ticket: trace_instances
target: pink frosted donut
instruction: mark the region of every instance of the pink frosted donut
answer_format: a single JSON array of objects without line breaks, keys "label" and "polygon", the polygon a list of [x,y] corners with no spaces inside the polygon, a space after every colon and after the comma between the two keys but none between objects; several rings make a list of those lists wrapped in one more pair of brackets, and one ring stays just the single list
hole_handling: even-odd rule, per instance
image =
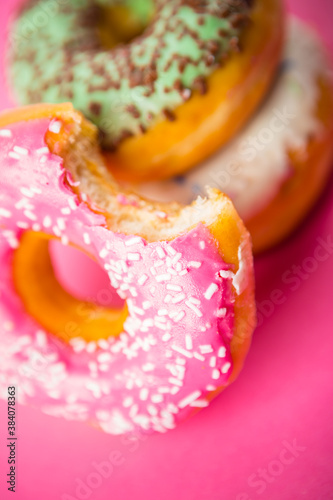
[{"label": "pink frosted donut", "polygon": [[[172,204],[153,204],[132,194],[120,194],[103,164],[96,143],[96,130],[70,105],[52,106],[42,105],[6,113],[0,117],[1,176],[0,181],[0,388],[3,395],[8,385],[19,385],[19,402],[33,405],[50,415],[94,423],[108,433],[117,434],[140,430],[165,432],[200,407],[207,406],[212,397],[234,380],[240,370],[248,349],[255,321],[252,259],[248,234],[229,200],[217,191],[212,191],[206,200],[199,199],[187,208]],[[68,328],[72,318],[65,313],[72,300],[53,283],[52,270],[46,272],[48,262],[44,252],[50,237],[59,239],[64,245],[71,244],[90,254],[107,271],[112,285],[126,304],[121,311],[99,311],[99,316],[78,330]]]}]

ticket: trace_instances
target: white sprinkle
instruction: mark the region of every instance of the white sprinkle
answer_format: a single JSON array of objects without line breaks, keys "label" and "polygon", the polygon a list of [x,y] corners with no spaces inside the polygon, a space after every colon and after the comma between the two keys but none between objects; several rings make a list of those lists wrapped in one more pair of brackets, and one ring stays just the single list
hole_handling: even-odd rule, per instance
[{"label": "white sprinkle", "polygon": [[147,301],[144,301],[142,304],[143,309],[146,310],[152,307],[152,306],[151,302]]},{"label": "white sprinkle", "polygon": [[[171,274],[173,276],[177,276],[178,271],[173,268],[172,267],[168,267],[167,270],[167,272]],[[178,264],[176,264],[175,268],[176,267],[177,270],[177,268]]]},{"label": "white sprinkle", "polygon": [[15,208],[19,210],[23,208],[32,208],[32,206],[26,198],[22,198],[22,199],[18,201],[15,205]]},{"label": "white sprinkle", "polygon": [[126,397],[123,402],[123,406],[126,408],[130,407],[133,403],[133,399],[130,395],[129,397]]},{"label": "white sprinkle", "polygon": [[27,197],[32,198],[34,197],[34,193],[29,189],[25,187],[21,187],[20,190],[23,195]]},{"label": "white sprinkle", "polygon": [[216,390],[216,387],[213,385],[207,385],[206,388],[207,391],[211,392]]},{"label": "white sprinkle", "polygon": [[66,227],[65,220],[62,218],[57,218],[57,224],[60,230],[62,230],[62,231],[66,229]]},{"label": "white sprinkle", "polygon": [[0,216],[7,218],[10,218],[12,214],[11,213],[11,212],[6,209],[2,208],[0,208]]},{"label": "white sprinkle", "polygon": [[192,407],[203,408],[208,406],[209,404],[210,403],[206,400],[200,399],[202,400],[197,400],[191,403],[190,406]]},{"label": "white sprinkle", "polygon": [[23,222],[19,221],[18,223],[17,221],[17,225],[16,223],[17,227],[18,227],[22,229],[26,229],[30,226],[29,225],[27,222]]},{"label": "white sprinkle", "polygon": [[131,418],[136,417],[134,416],[138,413],[138,409],[139,409],[137,404],[133,404],[135,405],[132,405],[129,411],[129,415]]},{"label": "white sprinkle", "polygon": [[218,357],[223,358],[226,356],[226,348],[223,346],[221,346],[218,351]]},{"label": "white sprinkle", "polygon": [[174,265],[182,258],[182,254],[178,252],[172,259],[172,264]]},{"label": "white sprinkle", "polygon": [[49,153],[49,151],[48,147],[42,147],[38,149],[37,148],[36,152],[38,155],[47,154]]},{"label": "white sprinkle", "polygon": [[205,242],[204,241],[200,241],[199,245],[200,249],[204,250],[206,245],[205,246]]},{"label": "white sprinkle", "polygon": [[181,292],[182,291],[182,287],[179,285],[167,284],[166,287],[167,290],[173,291],[177,291]]},{"label": "white sprinkle", "polygon": [[60,238],[61,236],[61,232],[59,228],[57,227],[59,226],[53,226],[52,230],[54,234]]},{"label": "white sprinkle", "polygon": [[100,348],[105,350],[109,348],[109,344],[108,343],[105,339],[99,339],[97,342],[97,343]]},{"label": "white sprinkle", "polygon": [[200,361],[205,361],[204,355],[203,357],[202,355],[198,353],[194,353],[194,357]]},{"label": "white sprinkle", "polygon": [[161,386],[163,387],[158,387],[158,389],[157,389],[159,393],[164,394],[166,394],[170,392],[170,388],[169,387],[165,387]]},{"label": "white sprinkle", "polygon": [[193,310],[198,317],[202,317],[202,314],[200,310],[193,304],[189,301],[185,301],[185,304],[192,310]]},{"label": "white sprinkle", "polygon": [[69,206],[72,210],[76,210],[77,208],[77,206],[75,202],[74,198],[70,197],[69,199],[68,197],[68,202]]},{"label": "white sprinkle", "polygon": [[216,358],[217,357],[213,356],[210,358],[209,365],[212,369],[213,368],[216,366]]},{"label": "white sprinkle", "polygon": [[90,235],[89,234],[85,232],[83,235],[83,239],[85,244],[88,245],[92,244],[91,243]]},{"label": "white sprinkle", "polygon": [[162,395],[163,394],[153,394],[151,398],[152,402],[156,403],[157,404],[163,402],[164,398]]},{"label": "white sprinkle", "polygon": [[65,208],[61,208],[61,213],[64,215],[70,215],[71,211],[69,207],[63,207]]},{"label": "white sprinkle", "polygon": [[99,368],[101,372],[108,372],[110,368],[110,365],[109,365],[105,363],[101,363],[103,364],[99,365]]},{"label": "white sprinkle", "polygon": [[108,411],[101,410],[97,410],[96,412],[96,416],[99,422],[100,421],[106,422],[110,420],[110,415]]},{"label": "white sprinkle", "polygon": [[136,306],[133,306],[132,311],[139,315],[143,316],[144,314],[144,310]]},{"label": "white sprinkle", "polygon": [[188,301],[196,305],[201,305],[201,301],[198,299],[192,296],[190,296],[188,300],[190,300]]},{"label": "white sprinkle", "polygon": [[125,242],[125,246],[129,247],[141,242],[141,238],[139,237],[134,237],[132,238],[131,238],[126,241]]},{"label": "white sprinkle", "polygon": [[184,355],[185,356],[189,358],[192,358],[192,354],[193,353],[189,352],[181,347],[176,345],[171,346],[171,348],[177,352]]},{"label": "white sprinkle", "polygon": [[231,364],[232,363],[228,362],[224,364],[221,370],[222,374],[226,374],[229,370],[231,366]]},{"label": "white sprinkle", "polygon": [[158,413],[158,411],[155,406],[151,405],[147,405],[147,409],[148,413],[152,416],[156,416]]},{"label": "white sprinkle", "polygon": [[105,248],[104,248],[99,252],[99,256],[103,259],[107,257],[106,256],[108,255],[108,250]]},{"label": "white sprinkle", "polygon": [[156,288],[155,286],[151,286],[150,288],[150,292],[153,296],[154,295]]},{"label": "white sprinkle", "polygon": [[146,401],[148,397],[149,392],[147,388],[143,388],[140,390],[139,397],[141,401]]},{"label": "white sprinkle", "polygon": [[174,297],[172,299],[172,303],[175,304],[176,304],[183,301],[186,297],[187,296],[183,293],[179,293],[181,294],[178,294]]},{"label": "white sprinkle", "polygon": [[228,279],[233,279],[235,275],[234,274],[232,271],[224,270],[220,270],[222,271],[218,271],[220,272],[218,273],[221,278]]},{"label": "white sprinkle", "polygon": [[169,294],[167,294],[164,299],[164,303],[168,304],[171,300],[172,298],[173,297]]},{"label": "white sprinkle", "polygon": [[143,285],[147,281],[148,277],[146,274],[143,274],[138,280],[139,285]]},{"label": "white sprinkle", "polygon": [[93,341],[92,341],[88,343],[86,347],[86,351],[89,353],[91,353],[95,352],[96,348],[97,348],[97,344]]},{"label": "white sprinkle", "polygon": [[42,164],[45,164],[47,162],[47,158],[46,156],[42,156],[39,161],[41,165]]},{"label": "white sprinkle", "polygon": [[36,223],[35,222],[32,226],[33,231],[38,232],[42,229],[41,228],[40,224]]},{"label": "white sprinkle", "polygon": [[15,249],[19,247],[19,243],[17,239],[15,238],[9,238],[8,241],[9,246],[13,249]]},{"label": "white sprinkle", "polygon": [[[88,199],[88,197],[86,193],[81,193],[81,197],[82,201],[86,202]],[[78,182],[72,184],[75,186],[79,186],[80,184],[79,180]]]},{"label": "white sprinkle", "polygon": [[98,354],[97,358],[100,363],[107,363],[111,361],[112,359],[112,358],[111,354],[107,352],[103,352],[103,353]]},{"label": "white sprinkle", "polygon": [[179,276],[182,276],[188,273],[188,270],[187,269],[183,269],[180,273],[179,271]]},{"label": "white sprinkle", "polygon": [[139,253],[130,253],[130,251],[127,255],[127,259],[130,261],[138,261],[142,258],[141,257]]},{"label": "white sprinkle", "polygon": [[157,282],[161,282],[170,280],[171,278],[170,274],[164,274],[160,275],[155,277],[155,278]]},{"label": "white sprinkle", "polygon": [[186,349],[190,351],[191,350],[193,349],[193,344],[192,339],[190,335],[186,335],[185,338]]},{"label": "white sprinkle", "polygon": [[28,210],[26,210],[25,209],[24,214],[28,219],[35,221],[37,220],[37,216],[32,212]]},{"label": "white sprinkle", "polygon": [[197,268],[197,269],[201,267],[202,263],[200,262],[195,261],[191,261],[190,263],[189,261],[189,267],[196,268]]},{"label": "white sprinkle", "polygon": [[166,249],[169,254],[170,255],[172,256],[176,255],[177,252],[176,252],[172,246],[168,245],[166,248]]},{"label": "white sprinkle", "polygon": [[14,151],[20,155],[28,155],[29,151],[25,148],[23,148],[19,146],[15,145],[13,148]]},{"label": "white sprinkle", "polygon": [[219,370],[215,369],[214,369],[212,373],[212,377],[215,381],[216,380],[220,378],[220,374]]},{"label": "white sprinkle", "polygon": [[49,369],[50,373],[54,374],[58,374],[66,370],[66,366],[63,362],[59,362],[50,366]]},{"label": "white sprinkle", "polygon": [[52,223],[52,221],[50,217],[51,216],[45,216],[44,220],[43,221],[43,225],[46,229],[47,228],[51,227]]},{"label": "white sprinkle", "polygon": [[199,348],[202,354],[206,354],[214,352],[213,351],[213,349],[211,345],[200,345]]},{"label": "white sprinkle", "polygon": [[174,319],[173,319],[176,323],[180,321],[184,318],[186,314],[185,311],[180,311]]},{"label": "white sprinkle", "polygon": [[13,159],[20,160],[20,156],[16,153],[12,151],[11,150],[8,154],[8,158],[9,157]]},{"label": "white sprinkle", "polygon": [[160,316],[164,316],[168,315],[168,310],[166,309],[159,309],[157,313],[159,317]]},{"label": "white sprinkle", "polygon": [[69,342],[75,352],[79,352],[83,351],[86,347],[86,343],[84,339],[79,337],[78,337],[70,340]]},{"label": "white sprinkle", "polygon": [[156,247],[156,251],[160,259],[164,259],[166,255],[162,247],[158,246]]},{"label": "white sprinkle", "polygon": [[216,293],[218,289],[218,285],[215,283],[211,283],[210,285],[204,294],[204,297],[208,300],[210,300],[215,293]]},{"label": "white sprinkle", "polygon": [[217,312],[217,314],[216,314],[218,318],[221,318],[226,316],[227,309],[225,308],[220,308]]},{"label": "white sprinkle", "polygon": [[142,366],[142,370],[145,371],[153,371],[155,369],[155,365],[151,363],[146,363],[146,364]]},{"label": "white sprinkle", "polygon": [[60,132],[61,128],[62,125],[60,121],[52,121],[49,126],[49,131],[53,133],[58,134]]},{"label": "white sprinkle", "polygon": [[165,333],[162,337],[162,341],[165,342],[169,341],[171,338],[171,337],[170,333]]},{"label": "white sprinkle", "polygon": [[200,397],[201,393],[200,391],[195,391],[183,399],[178,403],[179,408],[183,408],[189,405],[194,401]]},{"label": "white sprinkle", "polygon": [[183,385],[183,382],[177,378],[171,377],[167,380],[172,384],[180,387],[184,386]]},{"label": "white sprinkle", "polygon": [[12,132],[10,130],[6,129],[1,129],[0,132],[0,136],[3,137],[8,137],[8,138],[12,137]]},{"label": "white sprinkle", "polygon": [[69,245],[69,239],[67,235],[62,235],[61,238],[61,244],[65,246]]}]

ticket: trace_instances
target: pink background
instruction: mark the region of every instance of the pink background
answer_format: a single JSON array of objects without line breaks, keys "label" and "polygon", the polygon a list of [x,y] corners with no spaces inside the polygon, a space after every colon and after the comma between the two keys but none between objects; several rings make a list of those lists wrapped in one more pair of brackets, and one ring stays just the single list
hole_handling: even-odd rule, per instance
[{"label": "pink background", "polygon": [[[7,492],[4,477],[8,467],[5,443],[6,421],[6,404],[0,402],[0,497],[21,500],[67,500],[75,498],[90,498],[94,500],[170,500],[253,500],[261,498],[271,500],[305,499],[310,500],[333,499],[333,316],[332,299],[333,253],[324,261],[316,263],[308,274],[304,269],[310,269],[313,255],[319,244],[317,238],[333,238],[333,186],[331,182],[317,207],[300,230],[283,246],[256,260],[257,296],[260,311],[259,326],[255,334],[252,348],[240,378],[207,409],[166,435],[156,435],[131,443],[119,437],[109,436],[83,424],[71,423],[45,416],[30,408],[18,407],[18,448],[17,492],[15,497]],[[288,0],[290,10],[317,27],[333,52],[332,0]],[[101,463],[115,450],[121,453],[122,458],[109,477],[101,479],[95,474],[94,462]],[[1,58],[4,52],[5,33],[9,12],[16,0],[0,6]],[[296,265],[301,267],[305,273],[302,279],[288,283],[282,277]],[[281,290],[284,303],[274,306],[270,298],[273,290]],[[10,105],[1,76],[0,108]],[[93,487],[89,490],[76,490],[79,480]],[[287,449],[296,445],[293,454]]]}]

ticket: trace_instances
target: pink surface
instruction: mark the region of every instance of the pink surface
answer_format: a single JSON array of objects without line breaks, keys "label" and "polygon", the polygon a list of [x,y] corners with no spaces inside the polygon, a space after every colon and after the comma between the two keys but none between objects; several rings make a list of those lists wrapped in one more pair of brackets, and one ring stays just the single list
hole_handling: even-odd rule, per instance
[{"label": "pink surface", "polygon": [[[256,261],[257,297],[259,308],[259,324],[245,368],[237,381],[207,409],[165,435],[155,435],[132,442],[119,437],[111,437],[83,424],[70,423],[41,415],[38,411],[22,407],[18,407],[18,463],[16,500],[62,500],[89,498],[93,500],[167,500],[253,500],[259,498],[270,500],[306,499],[325,500],[333,498],[333,374],[332,367],[333,341],[332,337],[333,317],[331,296],[333,269],[333,244],[333,218],[333,186],[331,181],[320,203],[302,228],[287,243]],[[318,27],[333,52],[333,35],[331,29],[333,6],[331,0],[309,1],[289,0],[291,10]],[[7,452],[4,440],[6,428],[6,404],[0,402],[0,498],[13,498],[7,491],[3,474],[7,472]],[[2,45],[9,6],[0,5],[0,29]],[[103,470],[105,478],[95,472],[99,464],[112,459],[115,466]],[[0,106],[8,105],[8,99],[1,81]],[[294,279],[297,272],[303,277]]]}]

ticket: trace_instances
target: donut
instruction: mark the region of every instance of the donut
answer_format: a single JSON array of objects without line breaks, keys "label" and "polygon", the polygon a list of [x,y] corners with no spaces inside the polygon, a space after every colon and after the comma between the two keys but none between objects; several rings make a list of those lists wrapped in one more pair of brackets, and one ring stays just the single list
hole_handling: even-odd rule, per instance
[{"label": "donut", "polygon": [[[165,432],[189,415],[208,405],[209,401],[236,378],[248,351],[255,322],[255,312],[252,255],[249,235],[229,199],[217,190],[210,190],[206,201],[199,200],[186,208],[175,204],[153,204],[134,194],[119,191],[103,162],[97,142],[97,129],[69,104],[51,105],[40,104],[7,112],[0,116],[1,177],[0,182],[0,340],[0,394],[9,385],[19,385],[19,403],[35,405],[47,414],[73,420],[89,422],[112,434],[135,432]],[[63,245],[72,245],[89,255],[107,272],[112,286],[125,304],[117,308],[102,308],[77,300],[60,287],[51,264],[48,246],[51,239],[60,240]]]},{"label": "donut", "polygon": [[[13,25],[9,61],[9,80],[16,99],[21,105],[45,102],[59,103],[69,101],[99,128],[107,162],[118,179],[148,180],[169,177],[183,172],[207,157],[230,139],[249,117],[265,94],[273,78],[280,59],[283,42],[284,15],[280,0],[208,0],[203,2],[194,0],[137,0],[133,1],[59,0],[57,9],[50,15],[46,0],[33,0],[24,7]],[[114,25],[118,25],[118,42],[123,25],[128,40],[129,16],[147,24],[146,30],[132,40],[106,49],[97,33],[102,19],[110,21],[110,30],[114,33]],[[104,26],[109,21],[104,21],[101,32],[108,33]]]},{"label": "donut", "polygon": [[251,121],[233,141],[214,156],[186,174],[163,182],[143,183],[135,187],[140,193],[162,201],[175,200],[186,204],[203,193],[206,185],[215,187],[228,194],[251,234],[255,253],[271,248],[287,237],[305,217],[322,191],[331,170],[333,155],[333,102],[331,65],[322,44],[315,34],[299,21],[291,19],[288,25],[288,34],[279,75],[266,100]]}]

